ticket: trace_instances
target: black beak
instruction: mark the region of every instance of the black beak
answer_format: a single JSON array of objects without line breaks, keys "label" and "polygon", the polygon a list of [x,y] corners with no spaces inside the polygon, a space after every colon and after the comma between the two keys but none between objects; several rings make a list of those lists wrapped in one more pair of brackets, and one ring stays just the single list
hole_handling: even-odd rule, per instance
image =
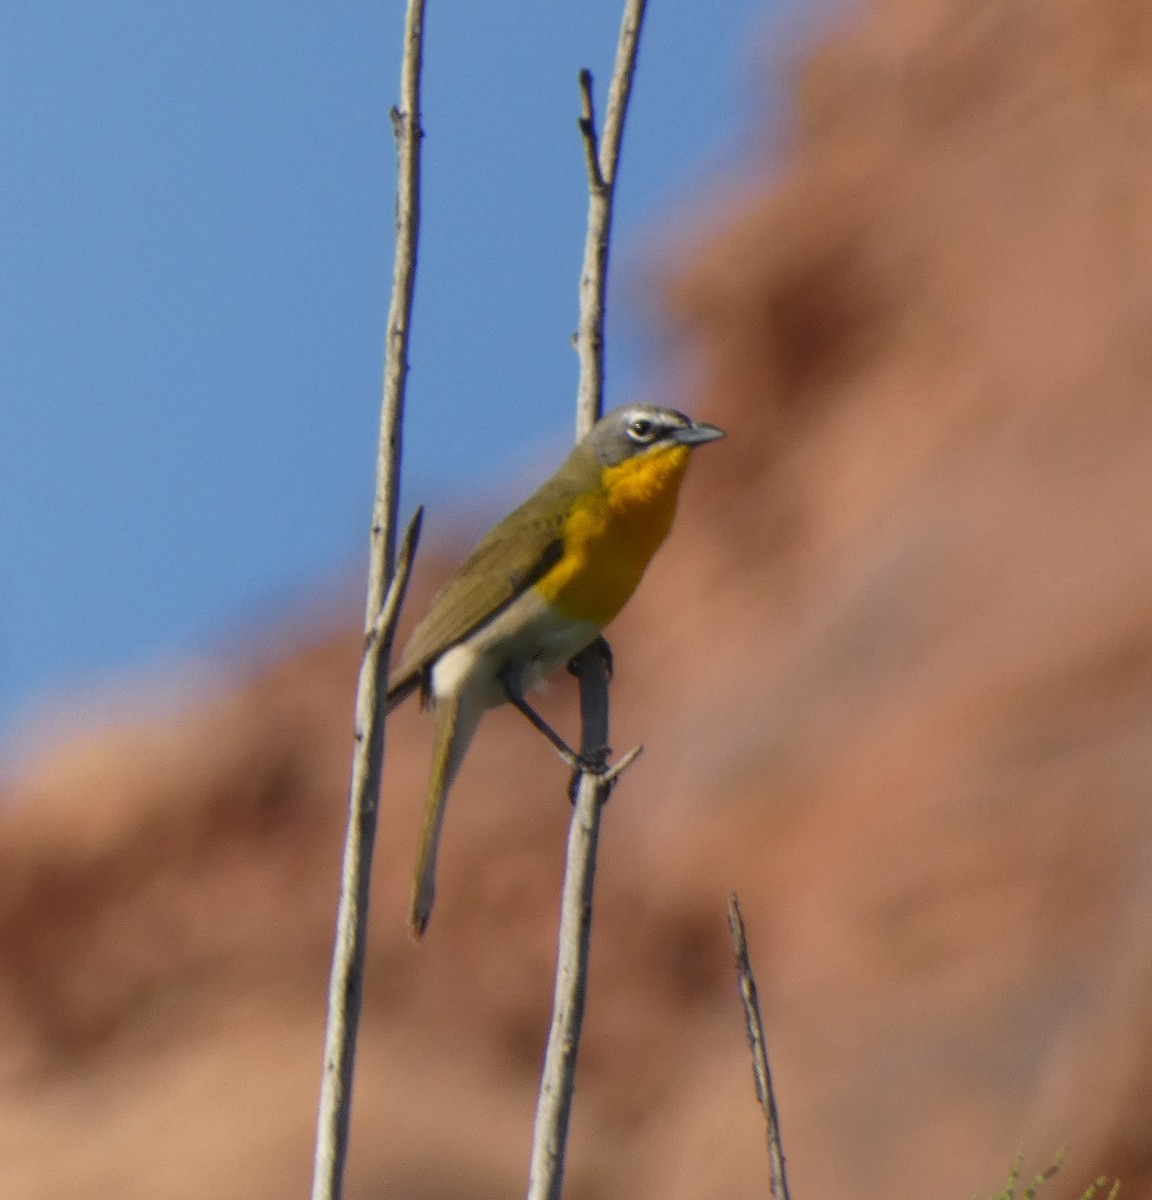
[{"label": "black beak", "polygon": [[694,446],[724,438],[727,433],[718,427],[710,424],[693,422],[690,426],[676,430],[672,435],[675,441],[683,445]]}]

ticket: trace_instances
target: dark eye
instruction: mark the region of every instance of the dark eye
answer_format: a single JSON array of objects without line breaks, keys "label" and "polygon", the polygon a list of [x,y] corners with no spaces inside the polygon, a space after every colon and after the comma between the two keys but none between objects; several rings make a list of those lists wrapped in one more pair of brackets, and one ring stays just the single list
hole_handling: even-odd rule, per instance
[{"label": "dark eye", "polygon": [[643,418],[636,418],[628,424],[628,434],[635,441],[643,443],[653,440],[653,424],[650,420]]}]

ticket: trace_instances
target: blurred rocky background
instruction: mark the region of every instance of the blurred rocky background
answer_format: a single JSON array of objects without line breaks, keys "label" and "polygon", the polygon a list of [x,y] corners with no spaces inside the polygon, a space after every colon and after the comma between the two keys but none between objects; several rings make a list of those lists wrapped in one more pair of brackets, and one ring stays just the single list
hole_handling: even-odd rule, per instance
[{"label": "blurred rocky background", "polygon": [[[761,989],[794,1196],[873,1199],[995,1191],[1019,1148],[1036,1167],[1067,1144],[1068,1162],[1044,1195],[1071,1197],[1096,1173],[1122,1176],[1127,1197],[1152,1196],[1152,8],[1138,0],[883,0],[835,20],[798,68],[787,145],[749,147],[744,192],[666,272],[660,317],[684,404],[732,434],[694,464],[676,534],[616,628],[615,742],[648,747],[608,809],[567,1196],[739,1200],[768,1194],[766,1160],[726,941],[725,896],[741,893]],[[244,683],[208,692],[187,711],[117,719],[49,745],[5,784],[0,806],[0,1192],[14,1200],[276,1198],[306,1194],[360,637],[355,623],[319,625],[251,657]],[[402,917],[428,755],[429,723],[412,705],[391,721],[348,1195],[416,1200],[504,1197],[521,1192],[547,1008],[567,805],[562,766],[514,713],[489,717],[453,796],[435,916],[423,946],[408,944]],[[568,681],[543,700],[548,717],[567,728],[575,711]],[[446,563],[429,554],[416,589],[426,596]]]}]

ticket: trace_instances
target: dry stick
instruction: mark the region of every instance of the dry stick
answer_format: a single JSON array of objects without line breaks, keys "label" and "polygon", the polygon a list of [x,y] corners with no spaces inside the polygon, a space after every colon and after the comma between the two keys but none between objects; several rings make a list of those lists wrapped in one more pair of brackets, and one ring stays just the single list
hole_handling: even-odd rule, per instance
[{"label": "dry stick", "polygon": [[745,1018],[746,1030],[752,1058],[756,1093],[765,1116],[770,1168],[770,1186],[774,1200],[790,1200],[778,1115],[772,1083],[756,984],[749,958],[744,925],[736,894],[732,893],[729,899],[729,925]]},{"label": "dry stick", "polygon": [[[616,778],[639,755],[638,747],[606,773],[585,770],[579,773],[568,843],[561,909],[553,1013],[536,1112],[527,1196],[529,1200],[560,1200],[568,1130],[586,987],[593,889],[601,810]],[[576,345],[580,370],[577,404],[577,438],[584,436],[601,415],[604,377],[604,311],[612,205],[625,117],[633,79],[645,0],[626,0],[601,140],[597,137],[592,100],[592,81],[589,71],[580,72],[582,107],[580,125],[589,177],[589,218],[580,283],[580,309]],[[603,763],[608,753],[608,659],[593,647],[579,656],[574,664],[580,687],[582,725],[581,754],[587,761]]]},{"label": "dry stick", "polygon": [[[562,1188],[567,1135],[578,1047],[582,1025],[591,924],[592,899],[601,810],[611,786],[589,773],[580,773],[567,845],[552,1020],[538,1099],[527,1194],[529,1200],[559,1200]],[[608,731],[607,662],[601,655],[583,654],[579,671],[583,728],[582,755],[596,749],[602,755]]]},{"label": "dry stick", "polygon": [[602,135],[597,137],[593,105],[591,72],[582,70],[579,77],[582,100],[579,128],[582,136],[589,179],[589,211],[579,293],[580,312],[576,343],[579,366],[577,410],[577,439],[585,435],[602,413],[604,382],[604,316],[612,208],[626,114],[631,91],[646,0],[627,0],[622,19],[612,79],[610,84]]},{"label": "dry stick", "polygon": [[354,753],[329,995],[311,1198],[315,1200],[341,1200],[347,1151],[356,1043],[363,987],[370,883],[384,747],[388,659],[422,520],[419,509],[409,525],[397,560],[395,551],[403,406],[408,367],[407,355],[417,257],[421,130],[419,101],[425,0],[408,0],[401,74],[401,107],[391,112],[398,155],[395,256],[385,355],[382,404],[371,534],[364,652],[357,686]]}]

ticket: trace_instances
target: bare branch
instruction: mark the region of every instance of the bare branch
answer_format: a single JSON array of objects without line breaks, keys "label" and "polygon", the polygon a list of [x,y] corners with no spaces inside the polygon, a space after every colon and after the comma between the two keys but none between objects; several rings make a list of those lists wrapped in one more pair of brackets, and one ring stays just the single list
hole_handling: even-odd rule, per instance
[{"label": "bare branch", "polygon": [[580,125],[587,159],[592,149],[597,169],[588,168],[590,180],[588,222],[580,284],[580,312],[576,343],[580,372],[577,405],[577,438],[584,436],[602,413],[604,389],[604,314],[613,201],[626,113],[630,97],[646,0],[626,0],[604,120],[603,135],[597,139],[592,101],[590,72],[580,72],[582,107]]},{"label": "bare branch", "polygon": [[639,758],[643,751],[643,746],[637,745],[625,754],[609,769],[604,773],[602,780],[605,784],[610,785],[614,784],[621,774],[626,770]]},{"label": "bare branch", "polygon": [[[552,1019],[537,1106],[527,1200],[559,1200],[562,1187],[567,1135],[584,1007],[596,859],[602,806],[612,785],[589,770],[580,772],[567,846]],[[608,732],[607,666],[601,657],[585,652],[574,663],[580,683],[584,717],[581,754],[588,759],[604,755]]]},{"label": "bare branch", "polygon": [[621,149],[625,119],[633,83],[640,36],[647,0],[628,0],[623,15],[605,117],[601,147],[600,172],[610,188],[615,185]]},{"label": "bare branch", "polygon": [[[567,849],[552,1018],[537,1107],[527,1196],[529,1200],[559,1200],[562,1188],[568,1129],[586,990],[594,879],[601,812],[615,779],[639,754],[638,748],[608,772],[588,766],[578,774]],[[584,436],[601,415],[603,398],[604,310],[613,196],[622,136],[645,4],[644,0],[626,0],[605,121],[605,139],[597,142],[590,72],[581,71],[581,132],[589,180],[589,218],[580,282],[580,312],[576,343],[580,372],[577,402],[577,438]],[[582,727],[581,756],[586,763],[603,764],[608,757],[610,652],[602,641],[586,649],[573,663],[580,687]]]},{"label": "bare branch", "polygon": [[581,95],[581,113],[578,122],[584,148],[589,181],[590,193],[596,193],[603,191],[605,183],[600,167],[598,137],[595,120],[592,73],[586,68],[580,71],[578,76]]},{"label": "bare branch", "polygon": [[408,0],[400,81],[401,104],[390,111],[397,151],[396,237],[391,296],[386,337],[381,420],[376,467],[376,485],[371,532],[366,624],[370,625],[383,605],[383,597],[394,563],[404,398],[408,371],[408,348],[417,261],[420,218],[420,169],[423,132],[420,117],[420,90],[425,0]]},{"label": "bare branch", "polygon": [[749,959],[744,925],[736,894],[732,893],[729,900],[729,925],[745,1018],[746,1030],[752,1057],[756,1093],[765,1116],[770,1168],[770,1186],[774,1200],[790,1200],[777,1109],[773,1090],[756,984]]},{"label": "bare branch", "polygon": [[[425,508],[420,504],[410,519],[401,543],[395,570],[379,615],[366,634],[367,639],[391,638],[402,606],[409,576],[419,542]],[[358,719],[357,728],[361,725]]]},{"label": "bare branch", "polygon": [[340,1200],[343,1194],[357,1034],[363,986],[370,883],[384,747],[388,664],[395,630],[419,536],[422,513],[419,509],[408,526],[398,562],[395,550],[402,426],[419,225],[421,123],[419,102],[425,0],[408,0],[401,74],[401,106],[391,112],[398,157],[395,257],[386,344],[381,418],[376,467],[376,487],[371,526],[364,651],[357,687],[354,752],[332,966],[311,1196],[313,1200]]}]

